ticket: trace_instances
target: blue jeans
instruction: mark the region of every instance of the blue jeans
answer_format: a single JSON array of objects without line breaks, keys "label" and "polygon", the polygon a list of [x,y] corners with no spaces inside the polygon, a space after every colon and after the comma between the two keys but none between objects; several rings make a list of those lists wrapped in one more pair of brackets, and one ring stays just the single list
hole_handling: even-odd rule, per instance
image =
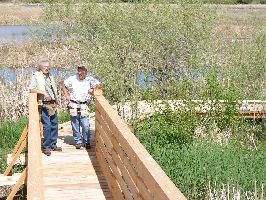
[{"label": "blue jeans", "polygon": [[[78,111],[77,116],[72,116],[70,117],[71,121],[72,128],[74,140],[75,140],[76,144],[80,144],[84,143],[85,144],[90,142],[90,125],[88,117],[81,117],[80,112],[79,113]],[[82,131],[81,129],[82,127]]]},{"label": "blue jeans", "polygon": [[58,135],[58,122],[57,111],[54,115],[50,116],[48,114],[48,109],[46,108],[42,108],[41,111],[41,119],[43,126],[43,134],[44,138],[43,143],[43,149],[48,149],[50,150],[56,147]]}]

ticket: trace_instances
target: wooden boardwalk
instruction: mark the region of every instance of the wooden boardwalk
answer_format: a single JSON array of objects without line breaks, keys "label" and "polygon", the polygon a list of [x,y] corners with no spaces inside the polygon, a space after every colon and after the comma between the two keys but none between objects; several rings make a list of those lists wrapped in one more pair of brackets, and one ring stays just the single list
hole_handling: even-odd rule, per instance
[{"label": "wooden boardwalk", "polygon": [[95,149],[95,138],[94,129],[95,125],[93,120],[91,120],[91,140],[92,148],[88,151],[83,147],[80,149],[76,149],[74,145],[75,143],[72,136],[71,126],[69,122],[64,124],[59,125],[59,133],[58,146],[62,147],[63,151],[61,152],[52,152],[51,156],[42,155],[42,159],[44,183],[44,199],[47,200],[61,199],[68,200],[75,200],[86,199],[101,200],[106,199],[111,200],[112,196],[109,190],[107,183],[96,158]]}]

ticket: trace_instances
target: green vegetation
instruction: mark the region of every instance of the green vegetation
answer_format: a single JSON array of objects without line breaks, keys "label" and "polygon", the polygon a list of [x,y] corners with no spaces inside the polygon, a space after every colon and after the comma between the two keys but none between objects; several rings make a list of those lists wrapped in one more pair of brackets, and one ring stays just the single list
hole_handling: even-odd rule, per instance
[{"label": "green vegetation", "polygon": [[60,124],[63,123],[68,122],[70,118],[70,117],[69,113],[65,112],[61,113],[59,113],[58,117],[58,121]]},{"label": "green vegetation", "polygon": [[6,121],[5,123],[1,123],[0,132],[1,136],[0,145],[0,173],[3,173],[5,170],[7,166],[6,163],[7,154],[11,154],[14,147],[19,139],[20,135],[27,124],[28,123],[26,118],[22,118],[18,120],[14,122],[15,121]]},{"label": "green vegetation", "polygon": [[[143,122],[132,121],[136,134],[145,146],[188,199],[222,198],[226,195],[232,197],[239,193],[243,199],[255,198],[262,199],[265,194],[265,144],[263,140],[265,133],[261,126],[242,119],[237,115],[239,100],[248,99],[265,99],[265,88],[264,84],[266,68],[266,33],[264,28],[265,22],[254,17],[246,19],[241,18],[222,21],[218,16],[214,6],[208,6],[200,3],[192,4],[188,1],[180,1],[178,5],[160,4],[86,4],[81,7],[67,0],[64,7],[53,4],[47,6],[47,20],[56,23],[61,22],[66,28],[66,33],[73,38],[78,38],[76,46],[79,46],[80,61],[86,61],[93,73],[98,75],[105,85],[104,90],[105,95],[111,103],[146,100],[150,102],[157,100],[183,100],[187,105],[186,109],[177,113],[166,111],[162,114],[157,114]],[[198,116],[195,112],[198,106],[193,99],[199,99],[208,105],[209,111],[203,116]],[[227,34],[227,27],[246,30],[244,32],[233,32]],[[142,81],[139,77],[139,73],[144,76]],[[222,104],[217,100],[226,100]]]},{"label": "green vegetation", "polygon": [[[207,13],[212,12],[212,9],[206,9],[198,5],[193,5],[189,6],[184,3],[179,7],[167,5],[158,6],[153,4],[149,6],[142,4],[131,5],[115,4],[110,5],[88,4],[81,7],[71,7],[68,3],[64,10],[53,4],[46,13],[49,13],[48,20],[52,20],[63,19],[69,27],[67,27],[67,34],[80,37],[80,52],[81,60],[86,57],[92,72],[98,75],[105,84],[105,94],[111,102],[120,102],[126,99],[142,99],[146,98],[155,99],[160,99],[166,95],[170,98],[179,96],[178,88],[179,82],[168,78],[172,77],[177,73],[182,73],[186,71],[188,66],[195,67],[202,60],[203,54],[210,49],[208,39],[206,33],[210,32],[208,23],[211,19]],[[143,90],[136,86],[137,72],[142,71],[148,75],[153,73],[161,87],[153,87],[148,94]]]},{"label": "green vegetation", "polygon": [[[157,114],[149,119],[135,125],[135,133],[145,147],[160,165],[167,174],[181,190],[188,199],[211,199],[210,194],[217,198],[226,197],[227,195],[234,196],[238,191],[243,199],[254,197],[262,200],[265,195],[265,178],[266,170],[265,166],[266,160],[266,143],[256,140],[256,144],[254,144],[247,133],[252,125],[250,122],[242,121],[237,128],[236,132],[231,132],[229,138],[225,131],[221,129],[215,134],[214,128],[203,131],[199,134],[196,129],[200,126],[207,125],[200,116],[192,116],[188,113],[177,114],[169,111],[162,114]],[[259,125],[254,132],[261,132]],[[214,125],[214,121],[210,124]],[[236,191],[232,191],[234,187]]]},{"label": "green vegetation", "polygon": [[[251,18],[247,26],[247,19],[238,25],[238,29],[248,27],[246,32],[247,38],[244,42],[238,39],[234,33],[228,36],[229,40],[224,40],[220,32],[214,32],[215,28],[223,27],[224,25],[217,24],[216,11],[214,7],[201,4],[188,4],[188,1],[182,1],[179,5],[133,4],[86,4],[81,7],[77,5],[72,5],[71,1],[67,1],[64,7],[52,4],[46,9],[47,21],[63,21],[66,28],[66,34],[73,38],[78,38],[76,46],[79,46],[80,57],[77,62],[86,60],[93,73],[98,75],[105,84],[104,93],[112,103],[129,100],[180,99],[227,99],[231,101],[245,99],[263,99],[265,95],[262,83],[265,76],[265,31],[259,27],[265,27],[265,22]],[[138,72],[143,72],[148,80],[152,74],[156,83],[149,83],[145,89],[138,87]]]}]

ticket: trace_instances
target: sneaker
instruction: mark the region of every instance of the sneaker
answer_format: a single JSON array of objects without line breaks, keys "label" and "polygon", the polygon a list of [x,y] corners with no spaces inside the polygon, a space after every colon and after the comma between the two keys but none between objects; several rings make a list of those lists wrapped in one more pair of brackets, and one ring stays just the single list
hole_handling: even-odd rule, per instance
[{"label": "sneaker", "polygon": [[80,149],[82,145],[83,144],[78,143],[80,144],[77,144],[75,145],[76,149]]},{"label": "sneaker", "polygon": [[91,148],[90,143],[86,143],[85,146],[86,149],[90,149]]},{"label": "sneaker", "polygon": [[62,150],[62,148],[60,147],[55,146],[52,150],[55,151],[61,152]]},{"label": "sneaker", "polygon": [[43,152],[46,156],[50,156],[51,155],[51,151],[48,149],[44,149]]}]

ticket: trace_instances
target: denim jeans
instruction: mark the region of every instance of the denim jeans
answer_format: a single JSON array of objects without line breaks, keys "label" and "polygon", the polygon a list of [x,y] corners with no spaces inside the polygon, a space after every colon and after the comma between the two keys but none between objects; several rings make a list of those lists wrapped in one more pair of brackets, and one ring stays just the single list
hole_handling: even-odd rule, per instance
[{"label": "denim jeans", "polygon": [[[90,142],[90,125],[88,117],[81,117],[81,116],[80,112],[77,112],[77,116],[72,116],[70,117],[71,121],[72,128],[74,140],[75,140],[76,144],[80,144],[84,143],[85,144]],[[81,129],[82,127],[82,131]]]},{"label": "denim jeans", "polygon": [[55,147],[56,147],[58,135],[58,121],[57,112],[55,112],[55,114],[51,116],[48,115],[48,109],[46,108],[42,108],[41,111],[41,119],[43,126],[43,134],[44,138],[43,143],[43,149],[52,149]]}]

